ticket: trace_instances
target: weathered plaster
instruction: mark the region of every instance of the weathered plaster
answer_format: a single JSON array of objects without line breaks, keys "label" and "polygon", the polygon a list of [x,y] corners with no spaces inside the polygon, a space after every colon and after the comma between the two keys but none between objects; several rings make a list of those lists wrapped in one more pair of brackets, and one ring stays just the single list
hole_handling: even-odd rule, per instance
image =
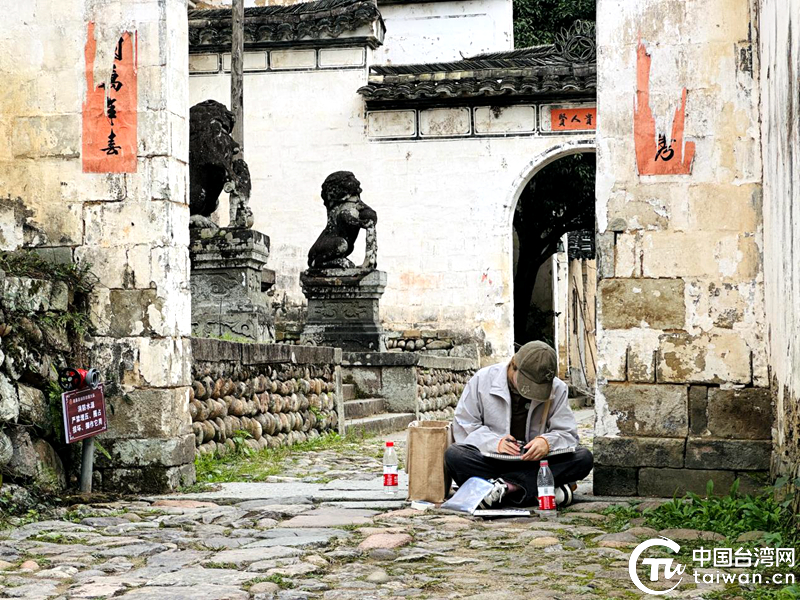
[{"label": "weathered plaster", "polygon": [[[760,0],[760,60],[762,110],[761,133],[764,170],[764,248],[766,307],[772,391],[775,401],[774,450],[772,468],[774,474],[800,478],[800,323],[800,266],[797,259],[800,254],[800,232],[796,210],[800,203],[800,76],[800,0]],[[795,509],[800,511],[800,495],[796,487],[793,491]]]}]

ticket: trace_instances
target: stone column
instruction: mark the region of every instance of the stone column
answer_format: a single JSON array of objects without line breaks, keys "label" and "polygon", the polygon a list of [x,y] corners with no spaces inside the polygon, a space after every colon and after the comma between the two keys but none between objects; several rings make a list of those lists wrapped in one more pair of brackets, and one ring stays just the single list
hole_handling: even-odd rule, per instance
[{"label": "stone column", "polygon": [[[57,260],[90,263],[98,279],[92,298],[92,328],[86,355],[74,357],[80,366],[94,366],[102,370],[108,405],[109,431],[100,442],[111,454],[110,462],[98,453],[96,487],[118,491],[166,490],[194,480],[194,446],[188,410],[191,352],[188,241],[188,38],[185,0],[26,0],[0,22],[0,73],[5,89],[0,102],[0,181],[8,200],[0,200],[0,249],[47,247]],[[105,156],[102,145],[86,146],[93,133],[112,141]],[[116,98],[119,112],[114,123],[108,99]]]},{"label": "stone column", "polygon": [[96,362],[103,367],[112,392],[110,402],[114,407],[105,444],[113,459],[103,471],[102,487],[116,490],[171,489],[194,481],[194,442],[188,410],[188,391],[191,379],[188,195],[188,38],[185,0],[121,0],[96,6],[98,40],[115,39],[120,30],[136,29],[138,40],[139,98],[138,159],[136,172],[126,174],[124,195],[117,203],[102,202],[84,206],[85,245],[95,257],[109,252],[126,257],[125,267],[112,269],[124,277],[106,277],[97,293],[97,335],[92,352]]}]

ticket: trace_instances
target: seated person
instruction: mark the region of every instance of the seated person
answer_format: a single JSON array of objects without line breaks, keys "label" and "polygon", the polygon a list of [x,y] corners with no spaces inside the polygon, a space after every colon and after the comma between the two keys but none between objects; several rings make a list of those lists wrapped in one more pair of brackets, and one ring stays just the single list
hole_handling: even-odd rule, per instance
[{"label": "seated person", "polygon": [[[503,504],[519,506],[536,506],[538,502],[537,481],[540,460],[553,451],[578,446],[579,442],[575,417],[569,406],[567,385],[556,377],[557,359],[555,350],[544,342],[536,341],[524,345],[508,363],[501,363],[480,369],[469,381],[457,405],[453,425],[455,444],[450,446],[445,455],[447,471],[458,485],[475,476],[491,480],[495,485],[482,502],[483,507],[497,507]],[[547,459],[555,480],[557,505],[566,506],[572,502],[572,493],[577,487],[575,483],[589,474],[593,465],[593,456],[586,448],[576,448],[575,452],[555,455]],[[517,456],[522,455],[521,460],[505,460],[483,456],[492,452]],[[516,441],[525,443],[522,452]]]}]

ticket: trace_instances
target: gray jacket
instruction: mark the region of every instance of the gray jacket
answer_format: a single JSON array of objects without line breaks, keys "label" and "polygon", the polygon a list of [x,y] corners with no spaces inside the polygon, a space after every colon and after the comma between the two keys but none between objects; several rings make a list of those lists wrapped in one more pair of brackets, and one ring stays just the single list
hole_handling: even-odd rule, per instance
[{"label": "gray jacket", "polygon": [[[473,445],[483,452],[496,452],[499,440],[510,433],[511,399],[507,377],[508,363],[501,363],[481,369],[470,379],[456,407],[453,425],[453,432],[456,443]],[[551,396],[552,400],[544,431],[540,430],[545,400],[532,400],[527,419],[527,442],[540,435],[548,441],[551,451],[578,445],[579,439],[575,417],[569,406],[567,385],[556,377],[553,382]]]}]

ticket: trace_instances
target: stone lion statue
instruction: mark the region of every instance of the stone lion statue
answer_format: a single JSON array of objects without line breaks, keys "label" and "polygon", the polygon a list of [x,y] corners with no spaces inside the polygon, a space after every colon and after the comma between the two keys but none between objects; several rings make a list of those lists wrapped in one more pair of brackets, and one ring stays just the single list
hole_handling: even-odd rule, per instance
[{"label": "stone lion statue", "polygon": [[190,178],[190,226],[218,228],[209,218],[218,208],[220,194],[223,190],[231,194],[231,227],[252,228],[253,218],[249,205],[251,186],[249,169],[245,161],[239,156],[240,148],[231,135],[235,121],[234,115],[222,104],[213,100],[207,100],[190,108],[190,139],[189,156]]},{"label": "stone lion statue", "polygon": [[362,190],[359,182],[351,171],[338,171],[328,176],[322,185],[322,197],[327,213],[327,225],[309,251],[308,266],[315,269],[347,269],[356,266],[347,258],[353,251],[355,242],[361,229],[366,231],[366,242],[365,259],[360,268],[375,269],[377,260],[376,226],[377,220],[377,213],[363,202],[360,197]]}]

